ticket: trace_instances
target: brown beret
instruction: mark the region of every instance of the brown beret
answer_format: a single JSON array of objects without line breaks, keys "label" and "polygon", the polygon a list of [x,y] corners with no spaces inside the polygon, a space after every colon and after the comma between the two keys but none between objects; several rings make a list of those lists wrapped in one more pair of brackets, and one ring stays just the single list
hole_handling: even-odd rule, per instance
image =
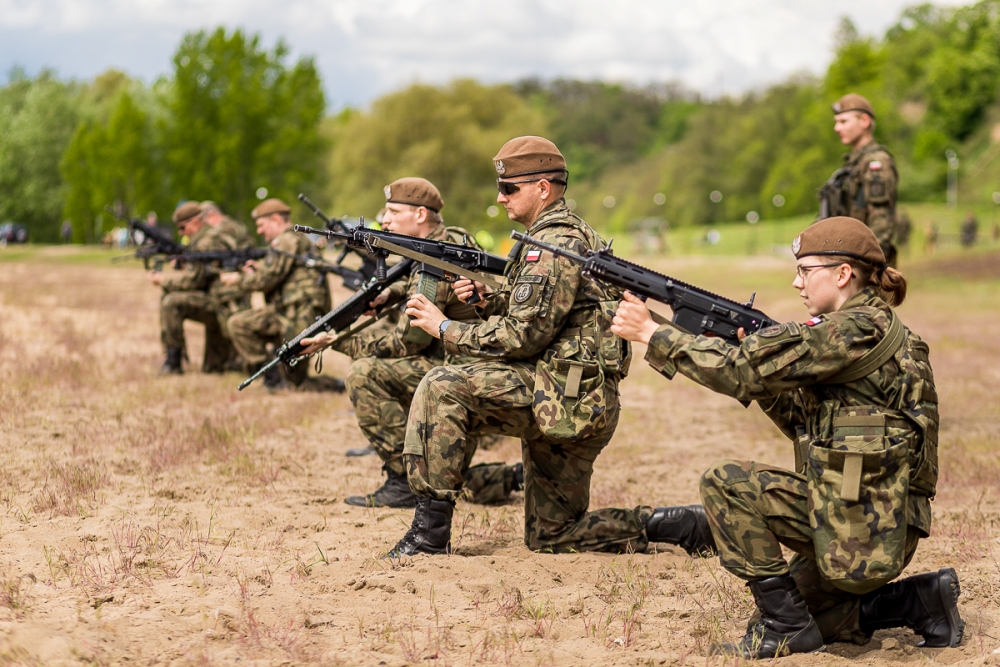
[{"label": "brown beret", "polygon": [[874,111],[869,101],[861,95],[853,93],[843,96],[832,105],[834,115],[850,111],[858,111],[867,114],[874,119],[875,115]]},{"label": "brown beret", "polygon": [[218,210],[221,212],[220,206],[215,202],[211,200],[205,200],[200,203],[201,209],[203,212],[212,209]]},{"label": "brown beret", "polygon": [[175,224],[179,224],[193,218],[201,213],[201,206],[198,202],[192,201],[185,201],[176,208],[172,215],[172,219]]},{"label": "brown beret", "polygon": [[567,167],[566,160],[554,143],[545,138],[534,136],[524,136],[512,139],[505,143],[493,159],[495,168],[498,176],[505,178],[558,171],[566,171]]},{"label": "brown beret", "polygon": [[438,213],[443,207],[444,203],[439,191],[432,183],[425,179],[417,177],[407,177],[398,179],[385,187],[384,192],[387,202],[404,204],[426,208]]},{"label": "brown beret", "polygon": [[271,198],[265,200],[252,210],[251,215],[252,219],[256,220],[258,218],[270,215],[276,213],[291,213],[291,208],[281,200],[276,198]]},{"label": "brown beret", "polygon": [[877,267],[882,267],[887,261],[874,233],[862,222],[856,219],[847,217],[833,217],[816,222],[796,237],[792,244],[792,250],[796,258],[819,255],[842,255],[858,259]]}]

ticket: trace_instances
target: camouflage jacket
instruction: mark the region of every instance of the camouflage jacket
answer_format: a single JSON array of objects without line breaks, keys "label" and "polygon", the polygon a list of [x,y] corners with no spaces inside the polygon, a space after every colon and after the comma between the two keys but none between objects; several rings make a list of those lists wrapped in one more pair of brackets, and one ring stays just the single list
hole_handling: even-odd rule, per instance
[{"label": "camouflage jacket", "polygon": [[[392,328],[379,327],[362,332],[339,343],[334,349],[356,359],[363,357],[398,358],[420,354],[444,360],[446,356],[441,342],[420,329],[412,328],[408,317],[400,316]],[[441,281],[419,271],[416,265],[408,280],[396,283],[389,288],[390,296],[386,308],[405,301],[411,296],[422,291],[446,316],[454,321],[479,321],[474,307],[463,304],[455,295],[449,282]],[[459,227],[450,227],[440,224],[426,238],[431,240],[479,247],[467,231]],[[448,363],[456,362],[454,358],[447,358]]]},{"label": "camouflage jacket", "polygon": [[[310,320],[330,310],[331,299],[328,284],[322,273],[301,265],[297,259],[270,252],[257,266],[257,271],[243,274],[238,286],[246,292],[263,291],[266,303],[274,305],[278,314],[291,320]],[[306,255],[319,258],[319,254],[307,237],[295,233],[289,228],[272,241],[270,245],[280,250],[297,255]]]},{"label": "camouflage jacket", "polygon": [[[165,273],[162,285],[164,292],[189,291],[206,291],[214,295],[223,287],[218,280],[218,267],[204,262],[191,262],[183,265],[182,270]],[[220,234],[214,227],[204,224],[191,238],[186,250],[193,252],[233,250],[235,246],[229,238]]]},{"label": "camouflage jacket", "polygon": [[[506,275],[506,287],[491,297],[490,305],[484,312],[486,320],[478,323],[452,322],[444,333],[445,348],[449,353],[480,358],[520,360],[534,362],[543,357],[600,363],[604,372],[616,378],[625,377],[631,356],[629,343],[610,333],[610,324],[621,293],[584,277],[578,264],[519,243],[512,249]],[[587,250],[606,248],[605,242],[591,227],[569,210],[563,198],[544,210],[527,231],[530,236],[583,255]]]},{"label": "camouflage jacket", "polygon": [[821,204],[826,200],[827,212],[825,217],[846,216],[861,220],[873,231],[884,251],[896,244],[896,209],[898,174],[893,157],[887,149],[876,142],[872,141],[864,146],[844,155],[842,167],[829,180],[819,192]]},{"label": "camouflage jacket", "polygon": [[910,473],[907,522],[928,535],[931,521],[929,498],[935,494],[937,475],[938,401],[926,343],[905,327],[906,340],[892,359],[870,374],[858,380],[844,383],[827,382],[862,357],[883,338],[893,316],[890,308],[869,287],[848,300],[839,311],[810,319],[806,324],[788,323],[769,327],[742,340],[739,346],[729,345],[720,339],[689,335],[670,324],[662,326],[651,339],[646,358],[652,367],[671,379],[678,371],[706,387],[741,400],[755,400],[787,437],[831,438],[834,434],[834,418],[852,413],[852,409],[874,407],[887,416],[886,435],[903,437],[909,442]]},{"label": "camouflage jacket", "polygon": [[232,239],[235,248],[240,249],[253,248],[256,244],[253,236],[248,230],[245,225],[230,218],[225,215],[216,228],[219,233]]}]

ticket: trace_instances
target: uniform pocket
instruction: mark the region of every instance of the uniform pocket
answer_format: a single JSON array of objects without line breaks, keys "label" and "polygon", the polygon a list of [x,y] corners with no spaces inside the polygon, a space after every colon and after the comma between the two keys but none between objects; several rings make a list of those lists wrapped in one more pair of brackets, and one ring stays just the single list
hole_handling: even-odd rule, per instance
[{"label": "uniform pocket", "polygon": [[814,441],[808,448],[807,475],[809,517],[819,570],[836,587],[855,594],[862,594],[877,588],[897,577],[904,566],[906,523],[906,505],[909,481],[908,442],[898,437],[852,435]]},{"label": "uniform pocket", "polygon": [[555,358],[549,361],[541,360],[537,363],[532,408],[536,422],[540,430],[546,437],[565,442],[576,442],[593,436],[602,431],[608,424],[609,401],[617,401],[617,392],[606,391],[604,372],[599,364],[567,360]]}]

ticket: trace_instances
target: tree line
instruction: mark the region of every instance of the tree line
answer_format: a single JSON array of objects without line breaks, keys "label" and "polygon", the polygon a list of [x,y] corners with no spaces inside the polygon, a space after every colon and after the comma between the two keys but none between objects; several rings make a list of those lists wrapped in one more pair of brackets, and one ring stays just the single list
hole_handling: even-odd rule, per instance
[{"label": "tree line", "polygon": [[1000,0],[984,0],[966,7],[917,6],[906,10],[882,37],[862,36],[846,18],[838,29],[834,58],[823,76],[797,75],[778,85],[736,97],[707,99],[676,85],[638,87],[599,81],[535,80],[488,86],[467,79],[440,86],[418,84],[384,96],[365,109],[347,109],[329,115],[318,71],[309,57],[291,63],[284,43],[265,49],[259,36],[221,29],[187,34],[174,54],[171,74],[148,84],[111,70],[88,82],[66,81],[47,71],[32,79],[16,69],[0,92],[0,218],[29,224],[34,240],[56,240],[62,219],[72,220],[74,240],[90,242],[115,223],[102,207],[118,201],[135,215],[155,211],[163,218],[182,199],[212,199],[243,220],[263,193],[291,199],[302,190],[335,215],[374,215],[382,203],[381,186],[401,176],[419,174],[435,182],[443,191],[449,223],[501,232],[510,226],[495,204],[491,157],[505,140],[522,133],[552,137],[566,154],[571,170],[570,196],[586,219],[615,231],[637,218],[656,216],[681,226],[743,219],[751,210],[766,218],[807,213],[816,209],[815,191],[838,165],[844,150],[832,130],[831,102],[850,91],[869,97],[878,115],[876,137],[893,151],[901,172],[901,199],[914,201],[943,199],[947,149],[962,158],[964,201],[988,198],[1000,173],[1000,123]]}]

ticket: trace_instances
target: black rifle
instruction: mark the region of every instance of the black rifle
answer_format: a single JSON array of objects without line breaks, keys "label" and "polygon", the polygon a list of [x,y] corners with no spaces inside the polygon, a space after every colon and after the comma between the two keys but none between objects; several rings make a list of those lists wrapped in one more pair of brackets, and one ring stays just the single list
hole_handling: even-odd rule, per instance
[{"label": "black rifle", "polygon": [[176,262],[176,268],[181,268],[184,262],[197,263],[204,263],[219,262],[223,271],[233,271],[238,269],[249,260],[263,259],[272,249],[266,248],[246,248],[241,249],[206,251],[191,251],[187,250],[167,258]]},{"label": "black rifle", "polygon": [[151,261],[153,261],[155,270],[159,270],[165,258],[161,256],[176,255],[184,252],[185,246],[174,240],[169,232],[135,218],[131,219],[120,214],[110,207],[105,207],[105,210],[116,218],[126,223],[132,232],[134,237],[135,232],[139,232],[144,236],[141,244],[136,250],[133,257],[143,260],[144,267],[148,269]]},{"label": "black rifle", "polygon": [[713,334],[732,344],[739,344],[738,329],[743,328],[748,335],[776,323],[761,311],[753,308],[753,296],[745,305],[615,257],[610,249],[596,251],[590,250],[582,256],[537,240],[525,234],[515,231],[510,236],[520,242],[538,247],[582,265],[585,276],[632,292],[644,300],[650,298],[670,306],[674,314],[673,323],[687,332],[694,334]]},{"label": "black rifle", "polygon": [[389,270],[384,281],[380,282],[373,278],[367,284],[339,306],[318,319],[311,325],[290,340],[282,344],[275,352],[275,358],[241,383],[237,389],[242,390],[278,363],[284,363],[293,366],[301,360],[302,351],[306,348],[300,342],[319,334],[332,331],[339,332],[349,327],[365,312],[371,309],[370,302],[381,293],[386,286],[408,276],[414,263],[410,260],[406,260],[394,266]]},{"label": "black rifle", "polygon": [[[480,281],[493,287],[500,287],[501,283],[483,274],[503,275],[508,260],[467,245],[461,245],[359,227],[346,233],[328,230],[321,230],[296,224],[294,231],[302,233],[315,234],[344,241],[348,247],[365,251],[375,259],[375,280],[385,280],[387,268],[386,259],[390,254],[397,254],[420,262],[419,270],[440,279],[452,280],[460,276]],[[481,299],[475,291],[467,303],[476,303]]]},{"label": "black rifle", "polygon": [[[335,261],[337,265],[341,266],[349,251],[353,251],[361,257],[362,264],[356,273],[363,279],[355,285],[349,284],[347,277],[343,276],[345,286],[355,290],[360,289],[360,287],[374,276],[376,267],[375,262],[368,254],[349,247],[345,245]],[[300,193],[297,198],[312,211],[314,215],[323,221],[326,229],[330,231],[337,231],[348,234],[352,231],[341,218],[331,218],[324,214],[304,193]]]}]

